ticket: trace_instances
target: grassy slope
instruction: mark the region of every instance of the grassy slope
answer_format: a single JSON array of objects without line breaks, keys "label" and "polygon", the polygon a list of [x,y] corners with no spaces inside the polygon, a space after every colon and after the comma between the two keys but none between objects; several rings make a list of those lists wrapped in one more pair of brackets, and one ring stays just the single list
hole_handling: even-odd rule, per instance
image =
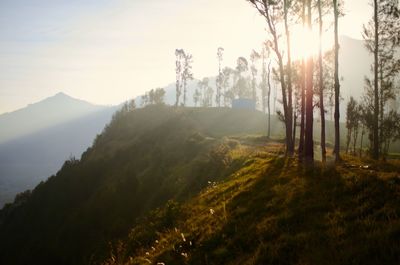
[{"label": "grassy slope", "polygon": [[[67,162],[56,176],[37,186],[33,192],[22,195],[12,204],[0,210],[0,264],[92,264],[109,256],[108,241],[114,246],[106,264],[144,264],[162,262],[171,264],[398,264],[400,252],[399,203],[399,166],[393,164],[373,165],[365,169],[359,167],[372,162],[347,159],[343,166],[323,171],[317,167],[314,172],[304,172],[295,162],[282,158],[282,146],[277,143],[266,143],[264,138],[250,135],[261,135],[266,129],[265,116],[260,113],[226,109],[176,108],[151,106],[121,116],[114,120],[96,140],[79,161],[73,160]],[[279,126],[273,125],[274,130],[279,131]]]},{"label": "grassy slope", "polygon": [[286,159],[279,155],[279,146],[269,144],[265,146],[243,143],[231,150],[229,155],[231,163],[242,165],[225,181],[211,184],[196,197],[182,205],[165,208],[153,213],[132,230],[127,239],[114,246],[110,259],[103,264],[197,264],[394,264],[400,264],[400,182],[399,175],[400,165],[395,162],[384,164],[375,164],[370,161],[361,161],[347,156],[344,164],[336,168],[321,168],[318,164],[313,171],[307,171],[300,167],[295,160]]},{"label": "grassy slope", "polygon": [[96,140],[93,145],[82,155],[82,159],[67,161],[58,173],[39,185],[31,192],[27,192],[18,196],[13,204],[6,205],[0,212],[0,264],[86,264],[93,261],[93,256],[101,258],[108,246],[108,242],[127,234],[135,219],[155,208],[163,205],[170,199],[183,201],[196,194],[207,185],[207,181],[215,181],[230,174],[230,168],[225,168],[223,159],[227,144],[235,145],[235,141],[224,139],[223,135],[233,135],[258,134],[265,130],[266,125],[265,116],[258,112],[238,111],[227,109],[197,109],[175,108],[164,106],[151,106],[114,117],[112,122]]}]

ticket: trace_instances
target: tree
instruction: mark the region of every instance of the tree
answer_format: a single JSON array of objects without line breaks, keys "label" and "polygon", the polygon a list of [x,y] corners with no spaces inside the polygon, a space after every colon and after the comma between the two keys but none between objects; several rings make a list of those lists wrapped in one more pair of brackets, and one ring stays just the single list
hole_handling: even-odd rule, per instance
[{"label": "tree", "polygon": [[400,139],[400,114],[393,110],[391,110],[384,118],[382,122],[381,128],[383,137],[383,143],[382,154],[384,159],[385,159],[388,153],[390,144],[395,141]]},{"label": "tree", "polygon": [[251,96],[251,92],[250,92],[248,79],[245,78],[242,74],[242,73],[247,72],[249,68],[247,59],[243,57],[239,57],[237,60],[237,65],[235,71],[236,76],[237,80],[235,86],[235,94],[237,94],[239,98],[250,98]]},{"label": "tree", "polygon": [[201,93],[198,88],[196,88],[194,93],[193,96],[193,100],[196,108],[197,106],[197,105],[200,101],[201,103],[201,95],[202,97]]},{"label": "tree", "polygon": [[[286,40],[286,46],[287,62],[286,66],[287,72],[286,71],[287,81],[287,92],[288,96],[287,111],[287,117],[284,119],[290,118],[286,122],[290,123],[288,129],[292,132],[292,128],[296,126],[296,121],[294,121],[294,124],[292,123],[294,118],[292,96],[293,95],[292,90],[292,74],[291,43],[289,25],[289,20],[288,15],[292,4],[292,0],[283,0],[284,20],[284,24]],[[294,148],[295,136],[293,136],[291,140],[289,140],[291,148],[290,153],[294,153]],[[295,135],[295,127],[294,129],[294,133]]]},{"label": "tree", "polygon": [[141,107],[143,107],[149,104],[149,96],[146,92],[146,94],[141,96]]},{"label": "tree", "polygon": [[318,63],[319,77],[319,100],[320,98],[319,105],[320,109],[321,127],[321,139],[320,141],[321,145],[321,149],[322,163],[326,162],[326,151],[325,120],[324,94],[323,62],[322,49],[322,40],[323,28],[322,7],[321,0],[318,0],[317,4],[318,4],[319,29],[319,53],[318,57],[319,61]]},{"label": "tree", "polygon": [[347,139],[346,144],[346,153],[348,153],[351,140],[353,139],[354,148],[353,152],[355,155],[355,147],[357,139],[360,116],[360,109],[358,104],[356,100],[352,97],[350,97],[350,100],[347,105],[346,116]]},{"label": "tree", "polygon": [[[304,153],[304,157],[307,162],[312,162],[314,158],[314,153],[313,130],[313,108],[314,104],[313,99],[313,58],[311,54],[307,59],[306,68],[306,81],[305,79],[306,87],[306,97],[305,114],[306,118],[305,127],[305,136]],[[306,0],[307,18],[307,26],[309,31],[313,30],[312,29],[312,11],[311,0]]]},{"label": "tree", "polygon": [[[264,113],[266,113],[266,109],[268,109],[268,123],[267,136],[269,139],[270,135],[270,124],[271,118],[270,120],[271,114],[270,106],[271,84],[270,80],[271,78],[271,60],[269,59],[270,51],[268,46],[267,43],[264,43],[262,49],[261,53],[262,63],[261,84],[260,83],[261,95],[261,104],[263,112]],[[268,59],[268,65],[267,62],[267,57]]]},{"label": "tree", "polygon": [[160,104],[164,104],[164,97],[166,92],[165,91],[163,88],[158,88],[156,89],[152,89],[149,91],[145,93],[146,94],[142,96],[142,100],[141,104],[143,108],[145,106],[147,105]]},{"label": "tree", "polygon": [[150,101],[153,103],[151,104],[164,104],[165,90],[162,88],[158,88],[154,90],[153,95],[153,96]]},{"label": "tree", "polygon": [[[301,61],[301,76],[300,80],[301,98],[300,109],[301,107],[300,116],[301,114],[300,121],[300,135],[299,140],[298,155],[301,160],[304,155],[305,133],[305,100],[306,102],[305,93],[305,86],[306,74],[305,69],[306,71],[306,66],[304,56]],[[302,0],[301,15],[303,27],[304,29],[306,26],[306,11],[305,13],[306,7],[306,0]]]},{"label": "tree", "polygon": [[180,97],[182,92],[182,60],[184,56],[184,52],[183,49],[176,49],[175,52],[176,60],[175,64],[176,82],[176,100],[175,105],[176,107],[179,106]]},{"label": "tree", "polygon": [[219,108],[221,105],[221,97],[222,93],[221,93],[223,82],[223,74],[221,66],[221,63],[223,59],[223,55],[224,49],[221,47],[219,47],[217,51],[218,67],[219,70],[218,75],[216,81],[216,103]]},{"label": "tree", "polygon": [[260,59],[261,56],[260,55],[257,51],[253,50],[251,53],[250,58],[251,64],[250,68],[251,74],[251,82],[252,94],[252,98],[256,104],[257,101],[257,90],[256,92],[257,86],[257,75],[258,71],[256,66],[256,62]]},{"label": "tree", "polygon": [[202,107],[211,107],[212,105],[212,101],[213,91],[212,87],[209,86],[209,78],[203,78],[202,80],[198,82],[198,87],[201,94],[201,98],[200,102]]},{"label": "tree", "polygon": [[395,49],[399,46],[400,42],[399,4],[397,0],[373,0],[374,13],[373,18],[363,29],[363,36],[366,48],[374,55],[374,60],[372,69],[373,73],[373,80],[366,78],[366,89],[373,89],[373,94],[367,94],[373,98],[373,107],[372,141],[373,145],[371,149],[371,155],[373,159],[378,159],[384,143],[384,135],[382,126],[384,121],[385,104],[390,99],[394,99],[394,90],[393,81],[395,77],[400,71],[400,59],[395,57]]},{"label": "tree", "polygon": [[136,109],[136,104],[135,99],[133,99],[129,101],[128,104],[128,111],[132,111]]},{"label": "tree", "polygon": [[[234,70],[233,69],[229,67],[225,67],[222,71],[223,75],[222,74],[223,79],[222,84],[224,100],[224,106],[228,106],[230,101],[231,103],[234,98],[234,95],[232,91],[232,89],[230,89],[230,82],[231,76],[234,72]],[[229,99],[229,103],[228,101]]]},{"label": "tree", "polygon": [[183,66],[182,79],[181,77],[183,84],[183,106],[186,106],[187,92],[187,81],[189,80],[193,80],[193,76],[192,69],[193,58],[192,55],[183,51]]},{"label": "tree", "polygon": [[286,153],[290,155],[294,153],[294,145],[292,135],[292,120],[293,116],[291,102],[291,91],[287,91],[290,84],[288,85],[285,78],[285,71],[282,51],[279,43],[280,35],[278,31],[278,24],[282,22],[282,18],[287,14],[289,3],[285,0],[283,4],[281,1],[253,0],[246,0],[251,3],[261,15],[265,18],[270,39],[271,39],[270,44],[273,51],[277,59],[278,65],[279,75],[279,79],[281,86],[283,110],[284,110],[283,116],[284,116],[286,140]]},{"label": "tree", "polygon": [[339,48],[338,29],[339,11],[338,0],[333,0],[334,18],[334,62],[335,60],[334,69],[334,86],[335,110],[334,114],[335,134],[334,152],[335,156],[335,161],[338,162],[340,161],[340,103],[340,92],[339,69]]}]

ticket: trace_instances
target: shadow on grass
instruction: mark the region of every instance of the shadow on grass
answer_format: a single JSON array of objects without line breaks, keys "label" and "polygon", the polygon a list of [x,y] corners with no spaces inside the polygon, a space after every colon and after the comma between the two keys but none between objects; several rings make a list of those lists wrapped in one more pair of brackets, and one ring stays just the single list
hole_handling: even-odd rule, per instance
[{"label": "shadow on grass", "polygon": [[257,181],[250,188],[239,193],[227,206],[228,221],[208,239],[198,244],[192,251],[188,264],[381,264],[400,264],[400,239],[398,183],[388,183],[373,176],[361,176],[348,178],[334,168],[323,169],[317,165],[310,171],[294,165],[296,161],[283,158],[276,158]]}]

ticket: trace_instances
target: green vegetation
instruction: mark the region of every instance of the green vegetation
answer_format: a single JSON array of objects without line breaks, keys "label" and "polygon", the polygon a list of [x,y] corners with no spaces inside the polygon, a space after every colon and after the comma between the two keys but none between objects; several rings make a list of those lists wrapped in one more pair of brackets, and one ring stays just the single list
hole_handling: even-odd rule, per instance
[{"label": "green vegetation", "polygon": [[129,111],[124,108],[114,116],[113,120],[97,138],[92,146],[82,156],[81,160],[69,159],[56,175],[41,183],[31,192],[26,192],[18,196],[13,204],[6,205],[0,212],[0,264],[86,264],[92,262],[95,257],[101,259],[107,248],[110,241],[125,235],[137,218],[150,210],[163,205],[170,199],[183,201],[197,193],[207,185],[208,181],[216,181],[230,174],[230,169],[224,167],[224,146],[236,143],[217,135],[238,135],[250,133],[256,134],[265,130],[265,116],[257,112],[234,111],[227,109],[180,109],[160,105]]},{"label": "green vegetation", "polygon": [[398,264],[400,257],[400,203],[398,193],[400,189],[400,182],[398,174],[400,168],[398,163],[377,164],[371,161],[362,161],[349,157],[344,157],[346,163],[336,169],[315,167],[311,172],[300,168],[297,162],[270,152],[275,149],[272,145],[257,147],[244,144],[236,147],[230,153],[234,161],[239,161],[242,166],[222,183],[212,183],[197,196],[182,205],[172,204],[153,212],[137,226],[132,229],[127,239],[118,243],[112,248],[110,258],[103,264],[299,264]]},{"label": "green vegetation", "polygon": [[33,190],[22,193],[15,200],[0,211],[0,264],[225,264],[397,264],[400,259],[400,203],[398,195],[400,190],[400,164],[396,161],[381,163],[344,156],[344,163],[336,167],[315,165],[314,169],[306,169],[294,158],[285,158],[283,142],[269,140],[260,134],[266,131],[266,115],[256,112],[218,108],[177,108],[160,105],[152,105],[141,109],[124,109],[116,114],[110,124],[79,160],[72,158],[65,163],[61,170]]}]

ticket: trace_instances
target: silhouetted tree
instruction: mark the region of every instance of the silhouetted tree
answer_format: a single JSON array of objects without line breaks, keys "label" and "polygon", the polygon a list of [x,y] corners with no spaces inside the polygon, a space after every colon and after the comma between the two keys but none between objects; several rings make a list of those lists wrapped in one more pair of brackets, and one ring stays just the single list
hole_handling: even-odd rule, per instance
[{"label": "silhouetted tree", "polygon": [[259,53],[254,50],[253,50],[250,56],[251,66],[250,65],[251,75],[251,82],[252,94],[252,98],[256,104],[257,100],[257,90],[256,92],[257,86],[257,79],[258,69],[257,71],[256,63],[260,58],[261,57]]},{"label": "silhouetted tree", "polygon": [[[307,59],[306,68],[306,103],[305,114],[306,118],[305,129],[305,138],[304,153],[304,157],[307,162],[312,162],[314,158],[314,152],[313,129],[313,109],[314,105],[313,96],[314,93],[313,88],[313,70],[314,64],[312,55],[309,55]],[[306,0],[307,20],[307,26],[310,31],[312,30],[312,9],[311,0]]]},{"label": "silhouetted tree", "polygon": [[182,77],[181,77],[183,84],[183,106],[186,106],[187,94],[187,83],[189,80],[193,80],[193,76],[192,69],[193,58],[192,55],[183,51],[183,66]]},{"label": "silhouetted tree", "polygon": [[244,76],[241,74],[249,70],[248,61],[243,57],[239,57],[237,60],[236,70],[235,72],[236,76],[235,93],[236,94],[237,94],[239,98],[249,98],[251,97],[251,93],[249,87],[249,80]]},{"label": "silhouetted tree", "polygon": [[356,100],[352,97],[350,97],[350,100],[347,105],[346,116],[347,140],[346,138],[346,153],[348,153],[351,140],[353,140],[353,152],[355,155],[355,147],[357,139],[358,133],[359,124],[360,120],[361,112],[360,108]]},{"label": "silhouetted tree", "polygon": [[335,90],[334,88],[335,106],[334,120],[335,128],[335,140],[334,147],[335,161],[338,162],[340,161],[340,91],[339,68],[339,47],[338,26],[338,22],[340,13],[339,10],[339,5],[338,0],[333,0],[334,18],[334,52],[335,54],[334,59],[335,63],[334,70],[334,84]]},{"label": "silhouetted tree", "polygon": [[142,107],[147,106],[145,105],[160,104],[164,104],[165,90],[162,88],[156,88],[158,89],[153,89],[145,93],[146,94],[142,96],[142,101],[141,103]]},{"label": "silhouetted tree", "polygon": [[197,105],[200,101],[201,103],[201,97],[202,97],[201,93],[198,88],[196,88],[194,93],[193,96],[193,100],[196,108],[197,106]]},{"label": "silhouetted tree", "polygon": [[400,72],[400,59],[395,54],[395,49],[399,46],[400,42],[399,4],[397,0],[373,0],[374,13],[373,18],[367,25],[364,25],[363,35],[367,49],[374,55],[374,61],[372,69],[374,77],[372,80],[366,77],[366,87],[373,90],[373,94],[369,93],[366,94],[373,97],[373,109],[372,144],[371,155],[374,159],[378,159],[384,143],[383,128],[385,105],[388,100],[395,99],[393,81],[394,77]]},{"label": "silhouetted tree", "polygon": [[212,101],[213,91],[212,87],[209,86],[209,78],[203,78],[202,80],[198,82],[198,87],[201,92],[201,106],[206,107],[211,107],[212,105]]},{"label": "silhouetted tree", "polygon": [[[268,111],[268,123],[267,136],[269,139],[270,135],[270,123],[271,113],[270,106],[271,84],[271,60],[269,59],[270,53],[269,46],[268,48],[268,43],[264,43],[262,49],[261,53],[262,63],[261,84],[260,83],[261,95],[261,104],[263,112],[264,113],[266,113],[266,108]],[[268,64],[267,62],[268,59]]]},{"label": "silhouetted tree", "polygon": [[219,70],[218,75],[216,81],[216,103],[219,108],[221,105],[222,87],[224,79],[222,70],[221,65],[223,59],[223,55],[224,49],[221,47],[220,46],[217,50],[218,68]]},{"label": "silhouetted tree", "polygon": [[132,111],[136,109],[136,104],[135,99],[133,99],[129,101],[128,104],[128,111]]},{"label": "silhouetted tree", "polygon": [[179,106],[180,97],[182,93],[182,60],[184,57],[184,53],[183,49],[176,49],[175,52],[176,60],[175,64],[176,82],[176,97],[175,106]]},{"label": "silhouetted tree", "polygon": [[246,1],[250,2],[257,10],[266,20],[269,36],[271,40],[271,47],[275,54],[278,62],[279,79],[281,86],[283,110],[284,110],[283,117],[284,115],[286,138],[286,150],[287,154],[293,154],[294,150],[294,145],[292,135],[292,106],[290,105],[291,101],[291,91],[288,91],[288,87],[290,86],[286,81],[285,74],[284,61],[282,51],[280,46],[279,41],[281,35],[278,31],[278,24],[282,22],[283,19],[287,13],[288,9],[288,2],[284,1],[249,0]]},{"label": "silhouetted tree", "polygon": [[318,0],[317,3],[318,7],[319,29],[319,52],[318,59],[319,65],[318,63],[319,77],[319,100],[320,113],[321,123],[321,137],[320,141],[321,145],[321,150],[322,162],[326,162],[326,147],[325,124],[325,117],[324,96],[324,92],[323,65],[322,44],[323,24],[322,7],[321,0]]},{"label": "silhouetted tree", "polygon": [[232,101],[234,99],[234,95],[231,87],[230,86],[230,81],[232,74],[233,76],[234,71],[232,68],[226,67],[222,70],[223,76],[223,80],[222,84],[224,100],[224,106],[228,106]]}]

